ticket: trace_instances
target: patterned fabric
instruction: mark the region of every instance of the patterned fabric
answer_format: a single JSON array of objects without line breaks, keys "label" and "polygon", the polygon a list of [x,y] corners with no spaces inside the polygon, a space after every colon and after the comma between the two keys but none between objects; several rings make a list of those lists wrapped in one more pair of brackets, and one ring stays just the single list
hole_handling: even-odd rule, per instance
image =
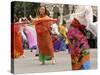
[{"label": "patterned fabric", "polygon": [[[72,69],[75,70],[82,69],[83,64],[88,61],[90,60],[89,52],[88,49],[89,47],[87,39],[79,30],[79,29],[72,27],[68,30],[68,37],[71,43],[71,44],[68,45],[70,50],[72,62]],[[84,67],[84,69],[85,69],[85,68]]]}]

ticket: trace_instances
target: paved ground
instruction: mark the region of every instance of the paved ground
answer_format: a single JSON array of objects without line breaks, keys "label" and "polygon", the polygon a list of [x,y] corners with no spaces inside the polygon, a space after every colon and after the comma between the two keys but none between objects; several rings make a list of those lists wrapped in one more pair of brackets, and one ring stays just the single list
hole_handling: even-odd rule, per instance
[{"label": "paved ground", "polygon": [[[51,65],[49,60],[48,62],[47,60],[46,65],[41,65],[38,59],[38,57],[33,57],[33,55],[29,50],[25,50],[25,57],[20,57],[22,58],[15,59],[14,65],[15,69],[14,68],[16,74],[17,73],[31,73],[44,72],[48,72],[63,71],[67,71],[71,70],[71,63],[70,54],[69,54],[65,52],[56,52],[55,54],[56,64],[52,65],[52,63]],[[96,69],[97,67],[97,50],[95,49],[90,49],[91,59],[91,69]]]},{"label": "paved ground", "polygon": [[98,60],[98,56],[96,55],[98,55],[98,51],[95,49],[90,49],[91,62],[91,69],[97,69],[98,67],[97,68],[98,64],[98,62],[97,64]]}]

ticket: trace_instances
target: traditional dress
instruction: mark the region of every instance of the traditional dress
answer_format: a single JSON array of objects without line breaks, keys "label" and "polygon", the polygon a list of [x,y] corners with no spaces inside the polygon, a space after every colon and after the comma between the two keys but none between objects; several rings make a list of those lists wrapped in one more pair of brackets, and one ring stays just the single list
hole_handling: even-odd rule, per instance
[{"label": "traditional dress", "polygon": [[90,59],[89,50],[88,52],[89,47],[87,39],[80,30],[80,28],[84,28],[82,27],[80,27],[80,25],[78,21],[79,20],[74,19],[72,25],[71,23],[72,27],[68,30],[68,37],[70,42],[68,46],[69,46],[70,51],[71,55],[72,67],[73,70],[88,69],[90,68]]},{"label": "traditional dress", "polygon": [[11,35],[12,39],[11,43],[12,41],[11,50],[11,57],[13,58],[17,58],[22,55],[23,55],[24,51],[23,52],[22,39],[20,29],[20,24],[18,23],[16,24],[12,24],[11,27],[11,34],[12,36]]},{"label": "traditional dress", "polygon": [[52,37],[54,49],[56,52],[60,51],[61,41],[60,42],[60,37],[58,35],[54,34],[52,34]]},{"label": "traditional dress", "polygon": [[[97,22],[94,23],[93,21],[93,11],[91,6],[84,6],[82,5],[82,6],[77,6],[77,8],[76,8],[75,13],[76,13],[75,18],[77,18],[79,21],[82,24],[86,26],[86,31],[90,32],[90,34],[92,34],[94,38],[93,39],[91,39],[91,36],[89,36],[90,38],[88,39],[89,40],[88,42],[89,42],[90,47],[93,48],[93,46],[96,46],[97,43],[96,38],[97,38]],[[86,35],[89,35],[86,33]],[[96,44],[93,43],[96,42]],[[88,37],[88,36],[87,37]]]},{"label": "traditional dress", "polygon": [[57,24],[55,23],[56,24],[52,24],[51,29],[51,33],[53,42],[54,50],[57,52],[61,50],[59,50],[60,48],[61,42],[59,36],[60,32],[59,34],[59,29]]},{"label": "traditional dress", "polygon": [[[53,58],[54,56],[54,50],[52,40],[50,33],[50,30],[51,22],[52,21],[48,20],[48,16],[43,16],[45,17],[38,17],[36,22],[34,23],[34,20],[33,22],[34,26],[35,24],[37,35],[37,42],[39,50],[39,58],[41,62],[42,60],[43,64],[48,57]],[[41,20],[40,21],[40,19],[41,19]]]},{"label": "traditional dress", "polygon": [[66,38],[67,38],[67,28],[65,28],[63,24],[60,26],[59,26],[60,38],[61,43],[60,48],[60,50],[66,50],[68,42]]},{"label": "traditional dress", "polygon": [[36,40],[37,36],[36,38],[36,33],[34,29],[35,28],[33,28],[30,26],[25,26],[25,32],[27,36],[28,39],[29,49],[32,49],[36,47],[37,45],[37,38]]}]

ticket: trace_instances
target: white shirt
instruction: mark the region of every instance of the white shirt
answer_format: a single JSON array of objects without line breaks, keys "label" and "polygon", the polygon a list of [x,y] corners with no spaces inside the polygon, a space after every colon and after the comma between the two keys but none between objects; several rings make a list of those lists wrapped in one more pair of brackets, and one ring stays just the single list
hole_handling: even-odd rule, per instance
[{"label": "white shirt", "polygon": [[51,25],[52,31],[51,29],[52,34],[56,34],[59,35],[58,27],[56,23],[55,23]]}]

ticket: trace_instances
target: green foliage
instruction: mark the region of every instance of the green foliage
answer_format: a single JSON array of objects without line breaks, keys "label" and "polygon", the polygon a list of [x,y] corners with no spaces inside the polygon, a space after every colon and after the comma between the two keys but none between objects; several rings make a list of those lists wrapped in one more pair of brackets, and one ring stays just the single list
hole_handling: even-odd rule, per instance
[{"label": "green foliage", "polygon": [[15,1],[14,4],[14,13],[18,18],[26,16],[24,17],[28,17],[29,15],[33,15],[31,16],[35,17],[39,6],[40,6],[40,3],[27,2]]}]

